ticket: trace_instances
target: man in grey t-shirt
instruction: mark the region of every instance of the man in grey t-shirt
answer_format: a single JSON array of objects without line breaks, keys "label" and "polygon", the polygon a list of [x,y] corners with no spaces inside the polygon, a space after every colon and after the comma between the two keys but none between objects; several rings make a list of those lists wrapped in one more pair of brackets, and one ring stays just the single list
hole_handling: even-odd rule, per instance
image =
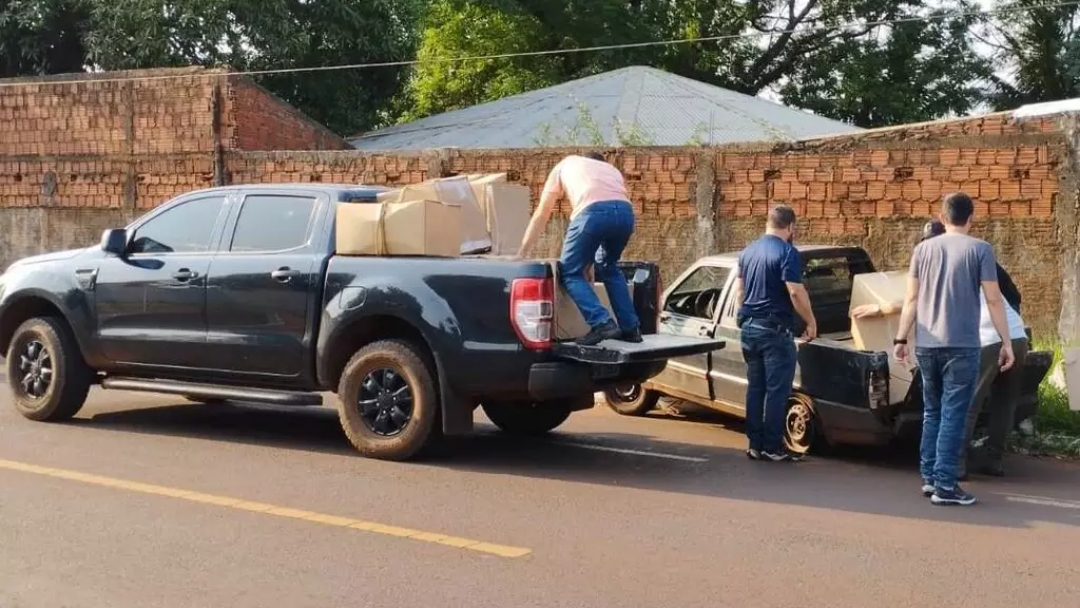
[{"label": "man in grey t-shirt", "polygon": [[922,380],[923,424],[920,454],[920,470],[923,480],[923,494],[930,496],[934,504],[971,505],[976,498],[960,488],[957,479],[965,432],[965,419],[975,393],[979,370],[981,341],[979,332],[980,286],[984,291],[992,323],[1003,340],[998,360],[1003,372],[1013,365],[1014,358],[1005,315],[1004,302],[998,283],[995,257],[991,245],[969,235],[974,208],[971,198],[964,193],[954,193],[945,198],[940,219],[945,226],[946,234],[921,242],[913,252],[898,333],[894,341],[896,359],[903,361],[910,356],[906,338],[912,327],[916,326],[916,358]]}]

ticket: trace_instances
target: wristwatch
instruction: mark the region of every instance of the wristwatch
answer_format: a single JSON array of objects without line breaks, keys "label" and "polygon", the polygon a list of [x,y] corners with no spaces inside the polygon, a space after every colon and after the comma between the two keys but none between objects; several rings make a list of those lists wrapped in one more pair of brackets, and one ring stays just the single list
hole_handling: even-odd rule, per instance
[{"label": "wristwatch", "polygon": [[908,341],[907,339],[894,339],[893,341],[893,345],[905,345],[909,342]]}]

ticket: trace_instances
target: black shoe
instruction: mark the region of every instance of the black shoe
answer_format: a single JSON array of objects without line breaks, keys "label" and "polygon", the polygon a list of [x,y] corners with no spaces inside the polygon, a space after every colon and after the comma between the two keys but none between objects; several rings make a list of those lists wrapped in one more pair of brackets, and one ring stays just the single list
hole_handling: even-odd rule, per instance
[{"label": "black shoe", "polygon": [[643,338],[639,328],[632,328],[634,329],[622,330],[620,340],[625,342],[634,343],[643,343]]},{"label": "black shoe", "polygon": [[592,328],[586,335],[576,340],[577,345],[591,346],[596,345],[605,340],[621,338],[622,332],[614,321],[610,320],[599,326]]},{"label": "black shoe", "polygon": [[948,505],[969,506],[975,504],[976,500],[975,496],[966,492],[958,485],[953,488],[948,490],[940,488],[936,488],[931,498],[931,502],[936,505]]},{"label": "black shoe", "polygon": [[749,459],[756,461],[761,459],[761,455],[758,449],[751,448],[746,449],[746,454]]},{"label": "black shoe", "polygon": [[802,456],[797,454],[792,453],[786,450],[781,450],[776,452],[762,451],[761,455],[763,459],[775,462],[797,462],[802,460]]},{"label": "black shoe", "polygon": [[934,484],[930,481],[924,479],[921,488],[922,495],[927,498],[931,497],[934,493],[935,489]]}]

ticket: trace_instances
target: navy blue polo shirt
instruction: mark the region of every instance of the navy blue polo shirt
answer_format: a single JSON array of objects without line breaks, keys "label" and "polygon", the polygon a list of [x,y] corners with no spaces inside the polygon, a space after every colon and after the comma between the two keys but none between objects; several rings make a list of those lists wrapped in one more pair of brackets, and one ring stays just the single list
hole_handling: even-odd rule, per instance
[{"label": "navy blue polo shirt", "polygon": [[771,320],[790,328],[795,327],[795,312],[785,283],[802,283],[802,271],[800,255],[794,246],[777,236],[766,234],[748,245],[739,256],[738,265],[744,288],[743,302],[739,312],[740,316]]}]

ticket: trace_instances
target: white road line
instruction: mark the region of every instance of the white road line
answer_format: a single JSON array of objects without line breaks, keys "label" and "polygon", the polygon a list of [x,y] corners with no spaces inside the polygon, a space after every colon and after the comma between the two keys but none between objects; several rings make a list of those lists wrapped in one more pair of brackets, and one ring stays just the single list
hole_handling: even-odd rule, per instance
[{"label": "white road line", "polygon": [[665,453],[630,449],[598,445],[561,441],[557,444],[573,447],[598,451],[604,451],[617,453],[634,455],[690,462],[708,462],[707,458],[696,457]]},{"label": "white road line", "polygon": [[1080,502],[1070,501],[1065,501],[1051,498],[1019,495],[1005,495],[1006,501],[1018,502],[1042,506],[1047,506],[1070,509],[1080,510]]}]

